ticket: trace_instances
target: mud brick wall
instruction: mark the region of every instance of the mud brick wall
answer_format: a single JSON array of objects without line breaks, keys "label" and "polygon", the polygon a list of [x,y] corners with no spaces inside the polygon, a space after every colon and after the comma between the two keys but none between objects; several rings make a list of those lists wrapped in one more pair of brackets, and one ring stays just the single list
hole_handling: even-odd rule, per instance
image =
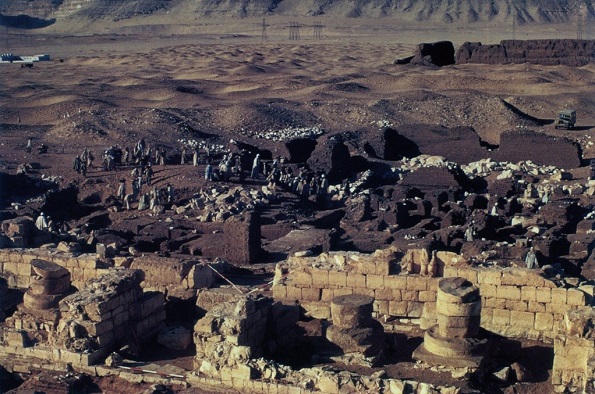
[{"label": "mud brick wall", "polygon": [[39,249],[0,249],[0,276],[6,279],[10,288],[17,288],[25,290],[29,287],[31,274],[31,261],[35,259],[39,259],[55,263],[65,268],[71,273],[72,285],[79,289],[84,287],[85,282],[108,272],[107,268],[103,262],[97,259],[96,254],[85,254],[75,255],[71,253],[45,250]]},{"label": "mud brick wall", "polygon": [[499,149],[494,152],[493,160],[502,161],[506,161],[515,163],[525,160],[530,160],[535,163],[541,165],[551,165],[565,169],[570,169],[579,167],[581,163],[581,150],[577,143],[566,138],[548,136],[544,134],[526,130],[519,131],[509,131],[502,134]]},{"label": "mud brick wall", "polygon": [[483,45],[477,42],[472,43],[466,42],[458,49],[455,55],[457,64],[472,63],[497,64],[516,63],[530,63],[548,65],[582,66],[595,60],[595,40],[553,39],[545,40],[502,40],[499,45]]},{"label": "mud brick wall", "polygon": [[[114,270],[96,279],[90,280],[87,287],[76,293],[67,297],[60,301],[61,316],[56,333],[56,343],[63,343],[70,351],[78,339],[88,339],[94,349],[111,348],[116,345],[122,345],[134,340],[147,340],[165,326],[164,294],[160,293],[143,293],[140,284],[143,279],[143,272],[138,270],[129,270]],[[83,336],[79,327],[83,328]]]},{"label": "mud brick wall", "polygon": [[233,217],[224,223],[224,229],[225,244],[224,251],[224,257],[233,264],[253,264],[258,262],[258,259],[261,255],[261,233],[258,215],[253,212],[249,212],[240,217]]}]

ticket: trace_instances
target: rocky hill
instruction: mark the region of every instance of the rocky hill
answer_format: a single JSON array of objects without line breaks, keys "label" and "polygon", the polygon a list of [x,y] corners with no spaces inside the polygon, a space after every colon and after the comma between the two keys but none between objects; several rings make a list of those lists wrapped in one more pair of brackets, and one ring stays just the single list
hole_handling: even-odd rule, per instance
[{"label": "rocky hill", "polygon": [[392,18],[413,21],[430,21],[451,23],[502,22],[510,23],[513,17],[518,24],[531,23],[552,23],[576,20],[577,14],[581,13],[587,22],[595,17],[595,7],[590,0],[529,0],[521,1],[501,0],[307,0],[34,0],[0,0],[0,14],[7,16],[25,15],[37,18],[54,19],[58,22],[65,21],[72,17],[93,20],[101,18],[114,21],[162,12],[171,23],[185,23],[200,17],[217,16],[242,17],[259,16],[320,16],[342,18],[375,17]]}]

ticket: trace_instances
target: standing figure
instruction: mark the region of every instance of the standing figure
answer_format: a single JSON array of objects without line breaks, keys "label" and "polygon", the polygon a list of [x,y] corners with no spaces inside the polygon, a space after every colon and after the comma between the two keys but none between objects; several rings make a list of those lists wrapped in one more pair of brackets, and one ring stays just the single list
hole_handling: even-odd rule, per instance
[{"label": "standing figure", "polygon": [[257,154],[254,159],[251,173],[251,177],[254,178],[258,178],[260,165],[260,154]]},{"label": "standing figure", "polygon": [[39,216],[36,220],[35,224],[38,229],[44,231],[48,229],[48,223],[46,218],[43,212],[41,212]]},{"label": "standing figure", "polygon": [[124,197],[126,196],[126,190],[125,179],[120,179],[120,181],[116,196],[119,200],[124,201]]},{"label": "standing figure", "polygon": [[529,269],[533,269],[537,266],[538,266],[537,258],[533,247],[530,247],[530,248],[525,258],[526,267]]},{"label": "standing figure", "polygon": [[26,149],[26,152],[30,153],[32,150],[32,139],[30,138],[28,138]]},{"label": "standing figure", "polygon": [[205,180],[210,181],[214,180],[213,179],[213,171],[212,164],[208,163],[205,169]]}]

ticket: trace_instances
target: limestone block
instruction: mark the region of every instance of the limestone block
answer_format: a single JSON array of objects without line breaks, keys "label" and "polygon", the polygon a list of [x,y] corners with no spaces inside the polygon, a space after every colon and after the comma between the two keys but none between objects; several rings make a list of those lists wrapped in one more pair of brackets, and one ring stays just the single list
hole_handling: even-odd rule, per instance
[{"label": "limestone block", "polygon": [[389,314],[392,316],[406,316],[408,306],[408,302],[406,301],[389,301]]},{"label": "limestone block", "polygon": [[543,287],[536,289],[536,300],[537,302],[546,303],[546,304],[552,302],[551,293],[552,289]]},{"label": "limestone block", "polygon": [[530,312],[525,312],[512,310],[510,313],[510,320],[512,324],[516,326],[529,328],[533,328],[535,324],[535,314]]},{"label": "limestone block", "polygon": [[585,293],[580,290],[576,289],[568,289],[566,294],[567,296],[567,304],[571,306],[584,306],[586,302],[585,297]]},{"label": "limestone block", "polygon": [[561,288],[553,288],[555,289],[551,289],[551,302],[554,304],[566,304],[567,302],[567,289]]},{"label": "limestone block", "polygon": [[497,295],[497,287],[496,285],[488,284],[482,284],[484,285],[480,285],[481,296],[484,297],[496,297]]},{"label": "limestone block", "polygon": [[346,272],[338,271],[329,271],[328,276],[329,287],[330,286],[341,287],[345,287],[347,284],[347,274]]},{"label": "limestone block", "polygon": [[537,291],[535,287],[528,286],[525,286],[521,287],[521,301],[536,301],[536,295]]},{"label": "limestone block", "polygon": [[408,290],[403,290],[405,291],[401,291],[401,296],[403,301],[418,301],[419,299],[419,293],[418,291]]},{"label": "limestone block", "polygon": [[428,279],[429,278],[410,275],[411,276],[407,276],[407,281],[406,285],[408,290],[423,291],[427,290],[427,285]]},{"label": "limestone block", "polygon": [[291,280],[293,285],[297,287],[308,287],[313,285],[312,273],[308,272],[303,269],[298,269],[294,271],[289,276]]},{"label": "limestone block", "polygon": [[29,274],[33,273],[38,276],[45,279],[53,279],[60,278],[68,274],[69,274],[68,270],[57,264],[42,260],[38,259],[33,259],[31,262],[31,271],[29,271]]},{"label": "limestone block", "polygon": [[493,316],[492,322],[494,325],[501,326],[509,326],[510,324],[510,311],[503,309],[494,309],[493,312],[492,316]]},{"label": "limestone block", "polygon": [[346,283],[347,287],[355,288],[360,289],[366,288],[366,276],[362,274],[358,273],[348,272],[346,278]]},{"label": "limestone block", "polygon": [[577,307],[579,308],[568,310],[564,315],[564,326],[566,335],[581,338],[590,335],[594,333],[593,325],[595,322],[595,310],[590,307]]},{"label": "limestone block", "polygon": [[437,325],[428,329],[424,335],[424,346],[426,350],[433,354],[445,357],[454,357],[482,355],[485,351],[487,341],[470,338],[461,338],[443,337],[439,335]]},{"label": "limestone block", "polygon": [[484,285],[491,285],[496,286],[502,284],[501,279],[502,281],[502,273],[500,270],[492,269],[485,270],[478,270],[478,282],[481,286],[481,291],[483,295],[484,291]]},{"label": "limestone block", "polygon": [[407,289],[407,276],[401,275],[390,275],[384,277],[384,284],[386,288],[396,289],[400,289],[403,290]]},{"label": "limestone block", "polygon": [[335,299],[335,290],[333,289],[323,289],[322,288],[321,293],[320,301],[327,302],[333,301],[332,300],[334,297]]},{"label": "limestone block", "polygon": [[440,280],[438,285],[437,300],[438,303],[442,302],[449,303],[469,303],[479,301],[479,290],[471,283],[464,278],[460,277],[452,277],[450,278],[444,278]]},{"label": "limestone block", "polygon": [[528,304],[528,312],[541,312],[541,313],[546,311],[546,303],[536,302],[529,301]]},{"label": "limestone block", "polygon": [[313,269],[312,272],[312,284],[314,287],[318,287],[322,288],[327,287],[329,283],[328,280],[328,271],[323,269]]},{"label": "limestone block", "polygon": [[366,276],[366,287],[370,289],[380,289],[384,288],[384,276],[381,275],[369,274],[367,275]]},{"label": "limestone block", "polygon": [[505,308],[511,311],[515,311],[526,312],[528,311],[528,302],[522,301],[509,300],[505,300]]},{"label": "limestone block", "polygon": [[435,302],[436,300],[436,292],[432,291],[420,291],[418,297],[420,302]]},{"label": "limestone block", "polygon": [[301,288],[299,288],[292,286],[286,286],[287,299],[292,300],[301,300],[302,298]]},{"label": "limestone block", "polygon": [[545,313],[537,312],[539,313],[535,313],[535,329],[541,331],[552,330],[553,326],[553,315],[549,313]]},{"label": "limestone block", "polygon": [[320,301],[321,297],[321,289],[315,288],[304,288],[302,289],[301,290],[302,298],[300,299],[307,301]]},{"label": "limestone block", "polygon": [[424,303],[412,301],[407,303],[407,317],[412,318],[419,318],[422,316]]},{"label": "limestone block", "polygon": [[515,286],[512,286],[502,285],[498,287],[497,292],[497,297],[509,300],[520,300],[521,294],[520,288]]},{"label": "limestone block", "polygon": [[273,293],[273,297],[276,299],[283,299],[287,298],[287,287],[284,285],[280,284],[276,284],[272,286]]}]

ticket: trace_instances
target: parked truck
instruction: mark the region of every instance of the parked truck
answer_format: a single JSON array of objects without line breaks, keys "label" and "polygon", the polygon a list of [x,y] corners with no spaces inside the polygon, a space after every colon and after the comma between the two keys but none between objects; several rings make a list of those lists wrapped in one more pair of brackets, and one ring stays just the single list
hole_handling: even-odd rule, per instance
[{"label": "parked truck", "polygon": [[571,129],[575,127],[576,119],[576,110],[567,109],[559,112],[557,119],[555,121],[555,129],[562,128]]}]

